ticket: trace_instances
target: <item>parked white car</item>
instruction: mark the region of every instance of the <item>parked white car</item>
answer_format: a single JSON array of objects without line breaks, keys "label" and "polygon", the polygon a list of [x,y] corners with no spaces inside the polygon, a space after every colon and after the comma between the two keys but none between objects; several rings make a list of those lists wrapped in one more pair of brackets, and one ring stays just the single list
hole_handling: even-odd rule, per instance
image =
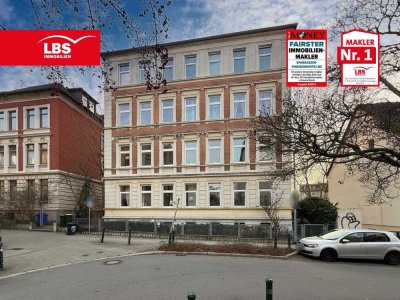
[{"label": "parked white car", "polygon": [[395,265],[400,264],[400,240],[392,232],[364,229],[344,229],[331,231],[322,235],[304,238],[297,244],[297,251],[303,254],[319,258],[325,261],[333,261],[338,258],[364,259],[385,260],[388,264]]}]

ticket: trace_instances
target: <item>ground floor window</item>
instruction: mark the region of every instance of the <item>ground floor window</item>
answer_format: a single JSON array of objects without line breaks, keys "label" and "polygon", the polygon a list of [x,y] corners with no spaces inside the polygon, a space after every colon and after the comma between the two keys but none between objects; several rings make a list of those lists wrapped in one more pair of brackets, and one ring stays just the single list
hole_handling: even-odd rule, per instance
[{"label": "ground floor window", "polygon": [[152,190],[151,185],[142,185],[141,188],[141,192],[142,206],[145,207],[151,207],[152,195]]},{"label": "ground floor window", "polygon": [[264,206],[263,207],[271,205],[272,201],[272,183],[270,182],[259,182],[259,200],[260,206]]},{"label": "ground floor window", "polygon": [[246,183],[244,182],[236,182],[238,183],[233,183],[234,195],[234,206],[245,206],[246,196]]},{"label": "ground floor window", "polygon": [[187,207],[196,206],[197,190],[197,184],[196,183],[192,183],[190,184],[186,184],[185,186],[186,196],[185,194],[186,201],[186,205]]},{"label": "ground floor window", "polygon": [[121,207],[128,207],[130,204],[130,186],[128,185],[123,185],[125,186],[120,186],[120,201]]},{"label": "ground floor window", "polygon": [[173,185],[167,184],[168,185],[163,185],[163,205],[166,206],[171,206],[171,202],[173,201]]},{"label": "ground floor window", "polygon": [[211,183],[208,185],[209,193],[209,206],[213,207],[220,206],[221,185],[220,183]]}]

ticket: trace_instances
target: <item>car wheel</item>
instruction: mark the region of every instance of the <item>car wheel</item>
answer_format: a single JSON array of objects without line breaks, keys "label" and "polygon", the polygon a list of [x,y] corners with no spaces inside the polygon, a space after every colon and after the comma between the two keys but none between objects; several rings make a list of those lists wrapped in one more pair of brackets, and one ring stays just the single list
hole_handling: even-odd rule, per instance
[{"label": "car wheel", "polygon": [[394,251],[390,251],[392,252],[387,253],[385,257],[385,262],[391,265],[396,265],[400,263],[400,252]]},{"label": "car wheel", "polygon": [[335,250],[331,249],[326,249],[322,251],[320,255],[321,260],[329,262],[336,260],[337,256],[337,254]]}]

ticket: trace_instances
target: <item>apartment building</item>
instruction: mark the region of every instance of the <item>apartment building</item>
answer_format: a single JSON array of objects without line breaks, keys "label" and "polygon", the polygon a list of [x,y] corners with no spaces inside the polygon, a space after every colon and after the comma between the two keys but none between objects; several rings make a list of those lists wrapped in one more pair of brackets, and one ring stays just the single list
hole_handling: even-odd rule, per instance
[{"label": "apartment building", "polygon": [[168,83],[166,93],[146,90],[144,71],[141,67],[139,51],[135,48],[102,53],[103,58],[111,67],[111,78],[119,87],[105,93],[105,118],[104,141],[105,164],[104,173],[105,195],[105,217],[156,220],[171,220],[175,210],[171,205],[172,200],[179,201],[177,219],[183,222],[198,222],[215,221],[260,223],[268,221],[262,205],[279,197],[281,201],[281,215],[283,222],[290,223],[290,182],[281,184],[278,191],[274,189],[274,184],[265,178],[265,171],[282,162],[282,156],[275,145],[259,145],[251,136],[251,121],[261,113],[265,114],[281,111],[280,96],[285,85],[285,29],[295,29],[297,24],[286,25],[167,43],[168,59],[163,74]]},{"label": "apartment building", "polygon": [[101,178],[102,174],[101,157],[101,148],[103,120],[97,113],[96,109],[97,101],[81,88],[68,89],[59,84],[49,84],[8,91],[0,92],[0,214],[5,218],[30,219],[39,209],[48,215],[49,220],[57,220],[59,215],[74,212],[78,199],[86,193],[94,196],[96,206],[94,210],[102,214],[103,200]]}]

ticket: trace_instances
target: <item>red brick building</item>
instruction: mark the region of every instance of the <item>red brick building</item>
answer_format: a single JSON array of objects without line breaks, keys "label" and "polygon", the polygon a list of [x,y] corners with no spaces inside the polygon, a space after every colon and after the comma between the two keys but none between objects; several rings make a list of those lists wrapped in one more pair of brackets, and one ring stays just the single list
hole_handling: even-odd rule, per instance
[{"label": "red brick building", "polygon": [[282,161],[282,156],[275,145],[259,145],[251,136],[251,121],[260,114],[277,112],[281,110],[280,96],[285,85],[285,30],[295,28],[296,24],[286,25],[169,43],[167,45],[169,56],[163,76],[168,82],[168,90],[165,94],[147,90],[144,81],[145,76],[140,64],[140,55],[136,49],[126,49],[103,53],[103,59],[112,66],[111,78],[118,86],[117,90],[105,93],[105,217],[162,220],[171,219],[174,209],[170,204],[171,200],[180,200],[178,218],[182,221],[202,221],[266,222],[266,215],[262,206],[264,201],[273,201],[276,194],[282,195],[282,220],[290,221],[290,183],[282,184],[277,192],[273,187],[273,183],[265,179],[264,172]]},{"label": "red brick building", "polygon": [[103,122],[102,117],[98,115],[96,109],[97,101],[81,88],[68,89],[59,84],[46,84],[48,85],[34,86],[0,93],[0,213],[9,218],[30,219],[32,215],[40,209],[47,214],[50,220],[58,220],[58,215],[73,212],[81,195],[88,193],[95,195],[96,210],[100,213],[103,209],[102,184],[102,132]]}]

